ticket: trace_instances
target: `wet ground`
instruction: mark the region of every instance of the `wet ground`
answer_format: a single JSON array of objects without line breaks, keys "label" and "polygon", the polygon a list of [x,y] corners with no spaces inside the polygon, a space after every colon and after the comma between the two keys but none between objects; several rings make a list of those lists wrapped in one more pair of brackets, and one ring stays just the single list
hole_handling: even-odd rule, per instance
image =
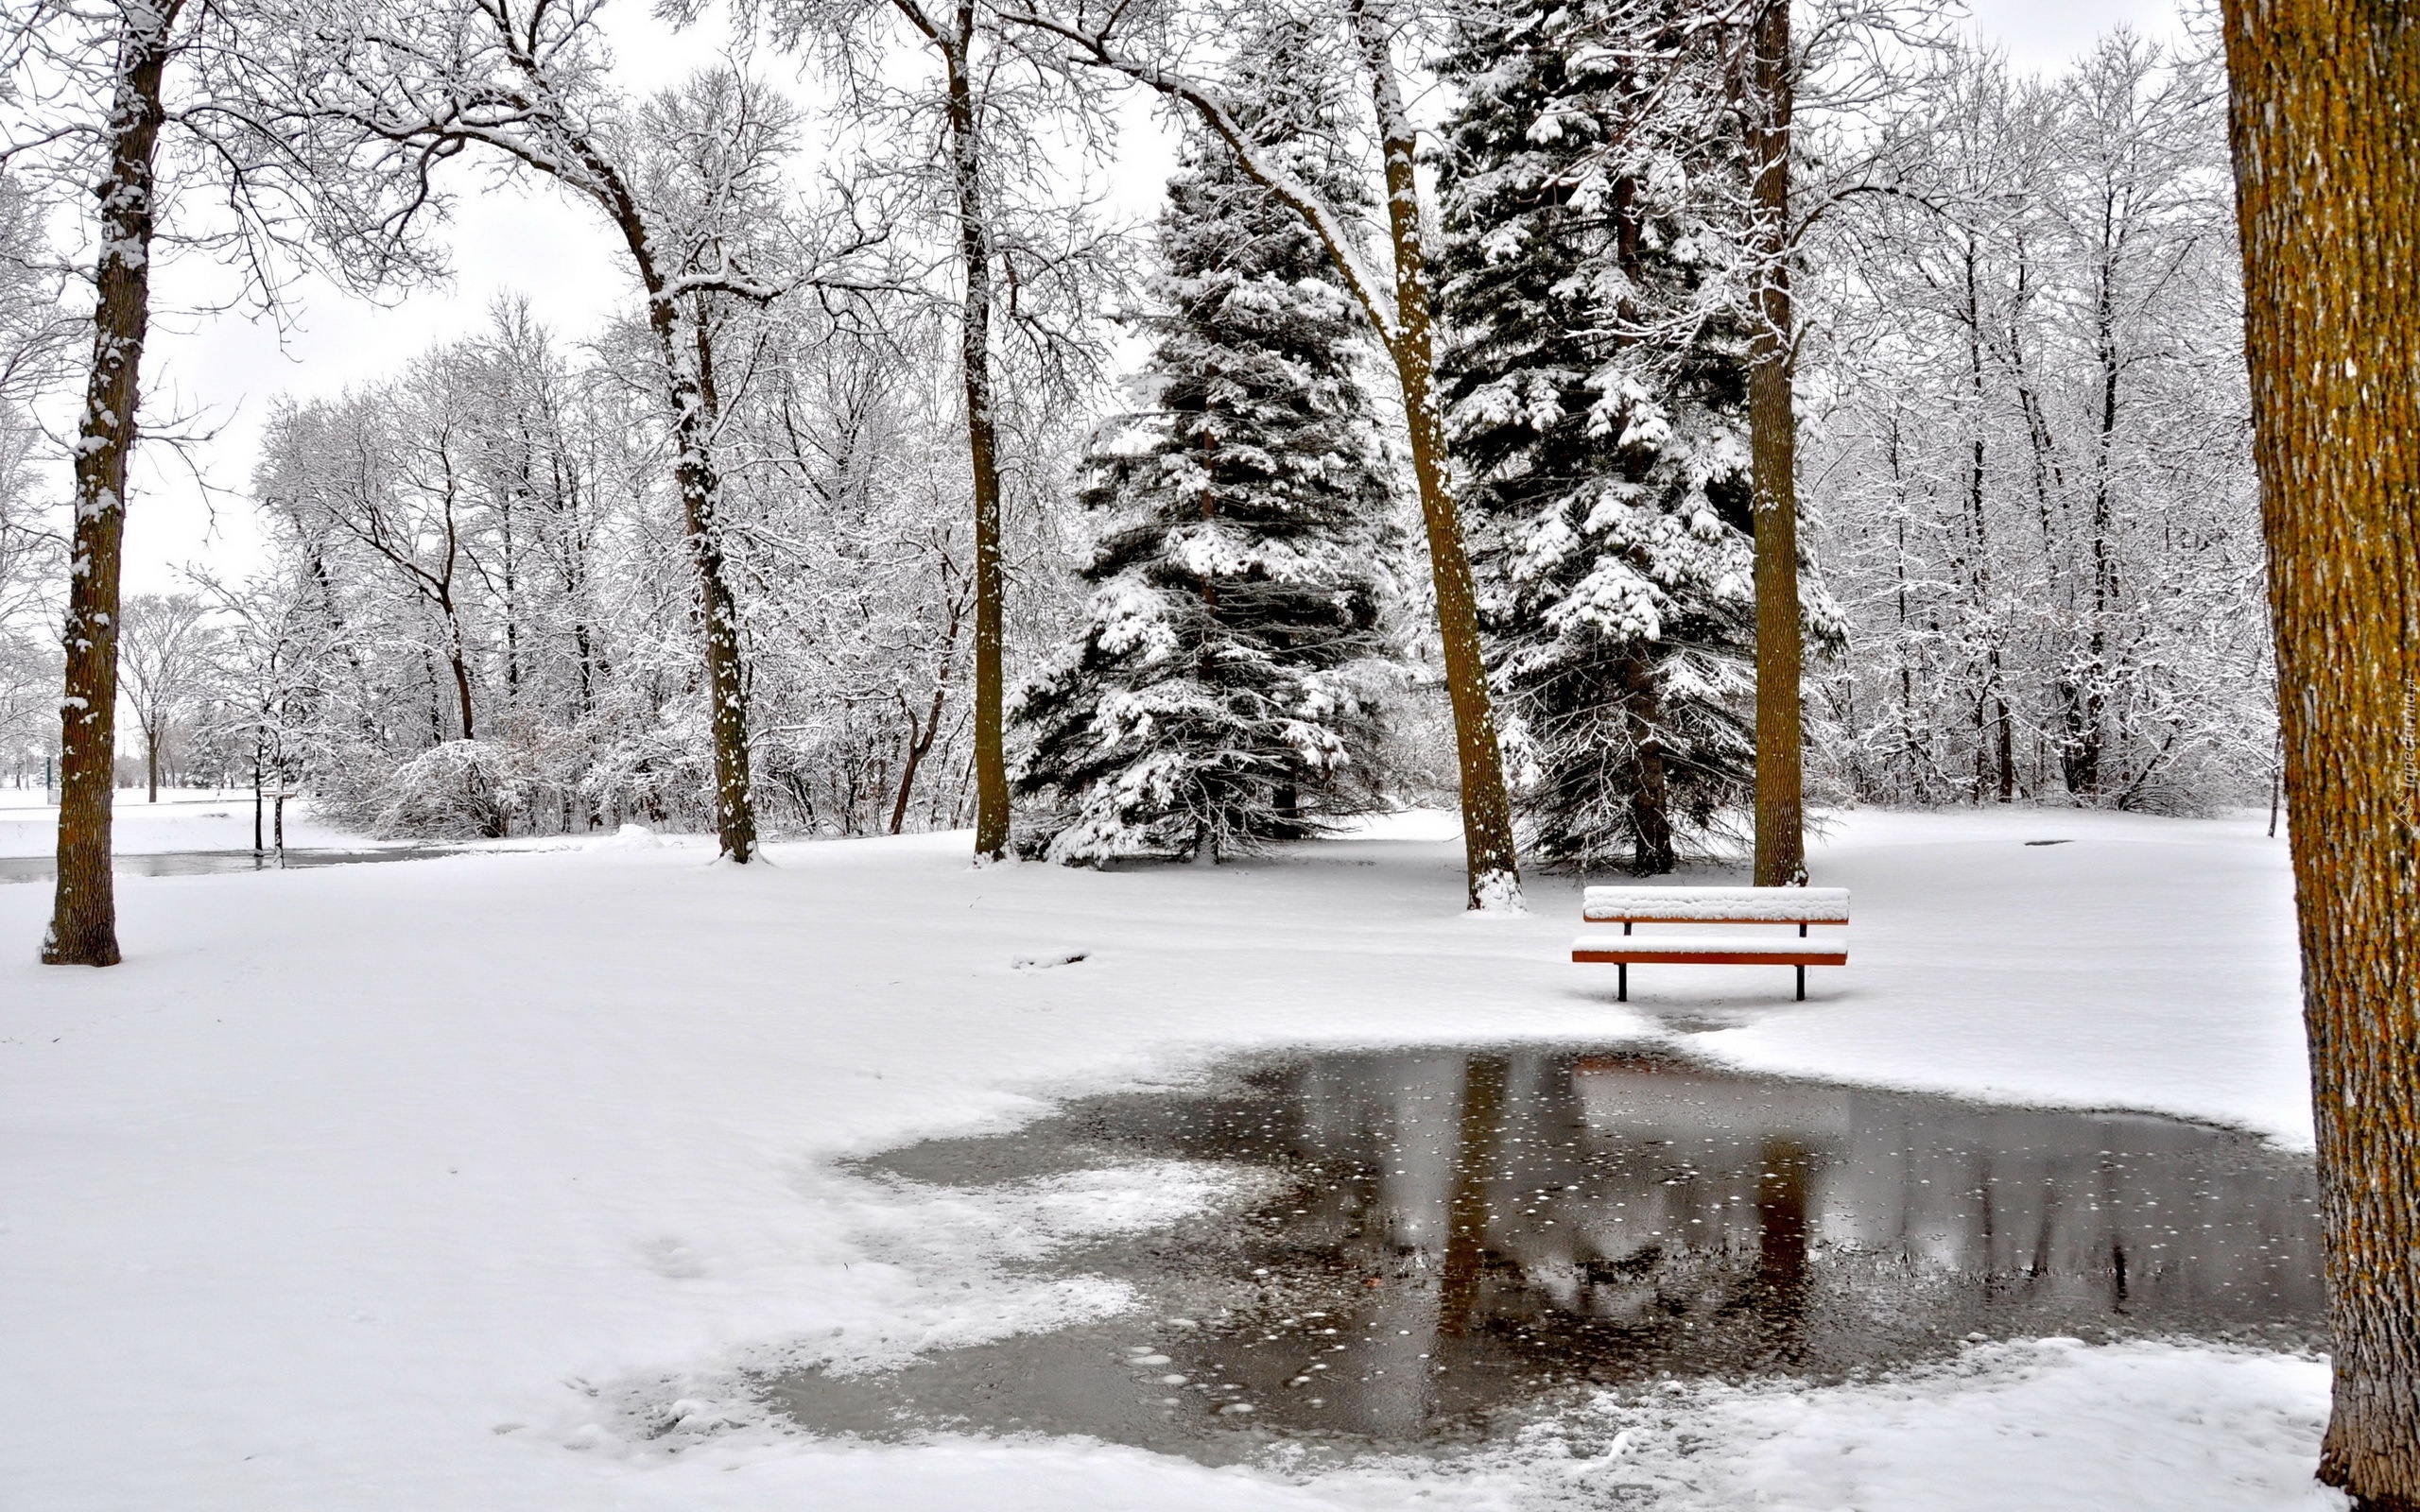
[{"label": "wet ground", "polygon": [[[416,860],[454,853],[446,847],[407,846],[372,849],[287,849],[281,859],[276,853],[257,854],[250,850],[116,855],[112,868],[118,874],[147,877],[187,876]],[[56,874],[54,856],[0,857],[0,884],[50,881]]]},{"label": "wet ground", "polygon": [[1223,1463],[1282,1442],[1346,1451],[1477,1442],[1592,1387],[1650,1387],[1668,1378],[1852,1378],[1947,1356],[1971,1338],[2175,1334],[2296,1348],[2319,1343],[2323,1306],[2311,1163],[2240,1134],[2154,1117],[2014,1109],[1924,1096],[1736,1075],[1646,1054],[1526,1049],[1315,1054],[1247,1064],[1201,1091],[1092,1099],[1008,1137],[921,1143],[865,1163],[874,1178],[977,1186],[1143,1159],[1211,1160],[1258,1170],[1252,1205],[1061,1259],[1057,1268],[1128,1278],[1147,1305],[1109,1322],[938,1353],[897,1371],[848,1377],[809,1371],[766,1383],[769,1397],[812,1430],[892,1437],[938,1428],[1082,1435]]}]

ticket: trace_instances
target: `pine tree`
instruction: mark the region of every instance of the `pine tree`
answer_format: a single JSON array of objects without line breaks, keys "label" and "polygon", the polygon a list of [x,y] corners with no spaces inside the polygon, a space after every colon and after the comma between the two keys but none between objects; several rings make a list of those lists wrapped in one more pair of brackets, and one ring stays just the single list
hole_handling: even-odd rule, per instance
[{"label": "pine tree", "polygon": [[1723,295],[1737,262],[1738,142],[1708,60],[1691,57],[1680,4],[1513,0],[1488,18],[1462,26],[1443,70],[1463,92],[1439,164],[1444,221],[1441,304],[1450,334],[1442,365],[1457,463],[1465,478],[1483,618],[1529,842],[1543,858],[1587,865],[1621,855],[1642,875],[1671,870],[1683,837],[1708,830],[1751,789],[1753,743],[1744,715],[1754,642],[1747,332]]},{"label": "pine tree", "polygon": [[[1369,809],[1377,799],[1380,710],[1390,647],[1379,618],[1390,593],[1383,560],[1393,533],[1385,466],[1357,372],[1363,329],[1309,228],[1246,178],[1223,144],[1194,131],[1160,225],[1159,342],[1144,375],[1155,407],[1111,429],[1085,462],[1095,544],[1080,576],[1095,588],[1080,635],[1021,690],[1014,713],[1030,741],[1018,775],[1019,795],[1042,799],[1029,847],[1069,865],[1135,854],[1216,856],[1316,833],[1327,818]],[[1299,174],[1334,179],[1282,86],[1261,108],[1261,132],[1288,147]]]}]

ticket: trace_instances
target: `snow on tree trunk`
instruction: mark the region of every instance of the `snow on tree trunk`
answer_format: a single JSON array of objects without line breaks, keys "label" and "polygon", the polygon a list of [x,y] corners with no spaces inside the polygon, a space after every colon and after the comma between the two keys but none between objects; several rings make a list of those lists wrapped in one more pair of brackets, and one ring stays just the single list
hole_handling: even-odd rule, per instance
[{"label": "snow on tree trunk", "polygon": [[2319,1473],[2371,1512],[2420,1509],[2420,27],[2401,8],[2325,0],[2230,0],[2225,9],[2256,449],[2263,484],[2316,1126],[2333,1346],[2333,1406]]},{"label": "snow on tree trunk", "polygon": [[55,908],[41,955],[45,963],[105,966],[120,961],[111,868],[120,569],[129,463],[135,440],[141,358],[147,330],[150,257],[156,191],[154,158],[163,119],[163,77],[181,5],[128,6],[119,39],[117,83],[108,126],[110,157],[95,195],[100,203],[94,350],[73,469],[74,514],[63,641],[65,649]]},{"label": "snow on tree trunk", "polygon": [[708,449],[709,420],[699,378],[683,367],[673,307],[649,268],[649,322],[656,335],[674,420],[675,473],[682,500],[685,540],[699,581],[714,755],[717,830],[721,855],[740,864],[754,860],[758,841],[752,792],[746,676],[739,641],[736,610],[727,575],[718,529],[719,479]]}]

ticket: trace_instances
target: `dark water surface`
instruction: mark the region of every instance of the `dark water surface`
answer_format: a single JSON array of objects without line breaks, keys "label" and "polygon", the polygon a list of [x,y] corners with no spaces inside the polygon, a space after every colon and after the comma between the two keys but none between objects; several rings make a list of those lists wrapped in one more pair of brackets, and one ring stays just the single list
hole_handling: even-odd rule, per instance
[{"label": "dark water surface", "polygon": [[[282,869],[275,854],[258,855],[249,850],[115,855],[112,867],[117,874],[146,877],[172,877]],[[285,851],[282,866],[285,869],[426,859],[455,853],[449,847],[406,846],[357,850],[289,848]],[[0,857],[0,884],[50,881],[56,874],[54,856]]]},{"label": "dark water surface", "polygon": [[2324,1308],[2311,1162],[2239,1134],[2162,1118],[1995,1108],[1949,1099],[1732,1074],[1651,1055],[1529,1048],[1313,1054],[1249,1064],[1203,1091],[1093,1098],[1008,1137],[925,1143],[865,1163],[870,1176],[973,1186],[1142,1159],[1208,1160],[1259,1168],[1277,1182],[1256,1204],[1063,1258],[1053,1268],[1130,1279],[1146,1307],[1108,1322],[941,1352],[887,1374],[796,1374],[767,1383],[771,1397],[812,1430],[890,1436],[936,1428],[1079,1434],[1223,1462],[1284,1441],[1354,1449],[1480,1440],[1585,1387],[1775,1374],[1832,1381],[1948,1356],[1970,1338],[2180,1334],[2295,1348],[2318,1344]]}]

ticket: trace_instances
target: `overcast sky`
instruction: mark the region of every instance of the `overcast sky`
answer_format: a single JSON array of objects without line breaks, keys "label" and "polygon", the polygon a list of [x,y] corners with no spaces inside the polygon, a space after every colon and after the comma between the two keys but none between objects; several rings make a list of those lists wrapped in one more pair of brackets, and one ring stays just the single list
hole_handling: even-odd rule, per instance
[{"label": "overcast sky", "polygon": [[[451,233],[456,275],[450,285],[379,307],[320,287],[306,290],[285,339],[266,323],[227,317],[178,319],[157,330],[147,359],[147,412],[200,416],[217,434],[193,452],[213,488],[207,490],[156,448],[131,488],[125,572],[130,592],[160,592],[181,587],[180,569],[192,564],[238,575],[257,559],[257,541],[242,491],[249,481],[261,417],[277,394],[326,395],[390,373],[429,345],[478,330],[493,299],[510,293],[528,297],[538,317],[567,340],[581,339],[627,290],[602,225],[549,191],[516,186],[463,196]],[[2090,46],[2099,33],[2122,24],[2155,37],[2178,32],[2174,0],[1970,0],[1974,32],[2005,49],[2019,72],[2052,71]],[[658,89],[713,59],[700,40],[667,35],[633,2],[614,28],[623,74],[633,90]],[[1172,157],[1166,142],[1152,141],[1150,120],[1137,111],[1119,180],[1148,187],[1164,178]],[[163,307],[201,304],[216,279],[209,268],[167,264],[158,270],[154,293]]]}]

